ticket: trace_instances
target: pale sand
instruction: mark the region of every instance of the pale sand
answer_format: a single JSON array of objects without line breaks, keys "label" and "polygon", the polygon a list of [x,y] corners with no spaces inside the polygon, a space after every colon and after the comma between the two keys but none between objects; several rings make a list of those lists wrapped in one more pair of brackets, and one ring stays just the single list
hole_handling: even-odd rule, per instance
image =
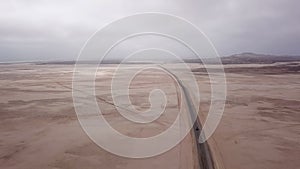
[{"label": "pale sand", "polygon": [[[196,162],[192,135],[188,135],[182,143],[171,150],[159,156],[145,159],[130,159],[117,156],[102,149],[92,142],[82,130],[77,120],[72,101],[71,88],[72,73],[73,65],[41,65],[19,64],[17,65],[0,65],[0,118],[0,168],[113,168],[193,168],[197,166]],[[300,164],[299,160],[300,152],[300,80],[300,73],[283,73],[267,74],[242,71],[227,73],[228,98],[223,118],[217,130],[209,142],[216,161],[220,168],[233,169],[272,168],[276,169],[287,168],[297,168]],[[177,108],[177,97],[176,88],[170,87],[173,82],[163,75],[156,72],[152,75],[148,72],[142,76],[137,77],[136,83],[132,85],[132,101],[138,109],[143,110],[149,107],[147,92],[154,86],[159,86],[166,90],[170,91],[169,96],[174,99],[168,104],[168,112],[156,122],[152,127],[141,130],[126,123],[118,123],[120,118],[113,106],[104,102],[112,101],[109,92],[109,85],[112,69],[107,66],[97,80],[97,96],[104,101],[99,100],[100,106],[105,108],[112,125],[121,132],[131,136],[139,137],[152,136],[166,129],[174,119]],[[196,73],[201,93],[204,97],[201,103],[201,121],[205,117],[209,104],[209,79],[202,73]],[[140,90],[140,86],[145,86],[144,90]],[[167,125],[161,125],[162,120]]]},{"label": "pale sand", "polygon": [[[292,169],[300,167],[300,163],[299,159],[300,155],[300,72],[292,72],[280,71],[280,67],[274,67],[280,65],[285,65],[290,63],[277,63],[270,65],[240,65],[226,65],[226,71],[232,73],[226,73],[228,90],[225,110],[222,120],[213,136],[209,141],[217,162],[220,168],[231,169],[251,169],[270,168],[275,169],[290,168]],[[200,107],[202,119],[205,119],[209,106],[209,99],[203,99]],[[199,84],[207,84],[209,79],[200,73],[199,78]],[[202,85],[201,90],[206,98],[211,91],[206,85]],[[258,68],[265,67],[261,69]]]},{"label": "pale sand", "polygon": [[[197,158],[193,135],[188,134],[182,142],[172,149],[161,155],[149,158],[141,159],[130,159],[114,155],[104,150],[91,141],[81,128],[78,122],[73,106],[71,91],[72,70],[72,66],[49,66],[45,65],[41,66],[29,65],[1,65],[1,80],[0,84],[1,100],[0,117],[1,115],[0,144],[0,168],[24,168],[28,169],[53,168],[61,168],[65,169],[84,168],[90,169],[95,168],[167,168],[198,168]],[[160,73],[151,74],[150,72],[146,75],[150,81],[146,81],[138,75],[136,82],[132,84],[132,103],[135,104],[137,109],[142,110],[148,108],[148,91],[155,86],[163,85],[162,90],[168,91],[169,102],[167,112],[156,121],[150,125],[138,126],[134,125],[123,118],[119,115],[113,105],[107,103],[112,103],[112,99],[108,94],[110,90],[110,84],[112,69],[108,68],[102,72],[97,80],[97,96],[102,112],[113,127],[122,133],[132,137],[147,137],[156,135],[163,131],[171,125],[176,117],[178,112],[177,100],[172,98],[177,98],[176,87],[170,88],[168,83],[173,83],[169,77]],[[143,90],[139,89],[140,84],[144,86]]]}]

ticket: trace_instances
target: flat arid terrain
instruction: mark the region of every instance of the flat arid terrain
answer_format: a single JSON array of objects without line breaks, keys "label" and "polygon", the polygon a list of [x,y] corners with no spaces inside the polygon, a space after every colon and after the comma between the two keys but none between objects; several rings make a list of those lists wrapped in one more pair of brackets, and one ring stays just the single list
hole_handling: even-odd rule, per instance
[{"label": "flat arid terrain", "polygon": [[[175,168],[198,168],[196,140],[192,132],[188,133],[184,140],[172,149],[164,153],[154,157],[139,159],[124,158],[110,153],[99,147],[85,134],[78,121],[73,104],[72,93],[72,80],[74,64],[46,64],[21,63],[17,64],[0,64],[0,169],[82,169],[105,168],[109,169],[138,168],[160,169]],[[223,117],[217,129],[208,142],[216,168],[225,169],[295,169],[300,166],[300,74],[299,70],[300,62],[278,62],[274,63],[248,64],[225,64],[225,68],[227,83],[227,98]],[[102,113],[113,128],[126,135],[133,137],[148,137],[156,135],[167,129],[175,119],[178,113],[179,106],[178,88],[172,79],[162,71],[156,70],[146,70],[136,77],[130,87],[130,99],[137,110],[144,110],[150,107],[148,99],[150,90],[158,88],[166,92],[168,102],[166,112],[149,125],[134,125],[118,114],[110,94],[110,84],[116,65],[107,64],[97,73],[96,86],[96,97]],[[204,68],[200,64],[190,63],[191,67],[199,85],[201,96],[199,119],[204,123],[210,104],[210,82]],[[132,65],[128,64],[128,69],[144,66],[138,64]]]}]

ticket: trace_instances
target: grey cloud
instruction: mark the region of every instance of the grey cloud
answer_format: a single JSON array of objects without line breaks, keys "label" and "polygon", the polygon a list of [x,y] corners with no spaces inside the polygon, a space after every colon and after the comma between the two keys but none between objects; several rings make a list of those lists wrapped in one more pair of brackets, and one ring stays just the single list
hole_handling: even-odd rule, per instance
[{"label": "grey cloud", "polygon": [[182,0],[132,0],[128,1],[114,0],[105,0],[99,1],[93,0],[83,1],[77,0],[73,1],[51,0],[53,1],[39,0],[31,0],[27,1],[17,0],[12,1],[0,1],[0,61],[39,60],[62,60],[75,59],[80,49],[87,39],[97,30],[113,20],[129,15],[142,12],[160,12],[173,14],[187,19],[192,22],[205,32],[212,41],[221,55],[228,55],[245,51],[262,53],[279,54],[289,54],[300,55],[300,24],[299,20],[300,14],[299,10],[297,9],[300,5],[300,1],[296,0]]}]

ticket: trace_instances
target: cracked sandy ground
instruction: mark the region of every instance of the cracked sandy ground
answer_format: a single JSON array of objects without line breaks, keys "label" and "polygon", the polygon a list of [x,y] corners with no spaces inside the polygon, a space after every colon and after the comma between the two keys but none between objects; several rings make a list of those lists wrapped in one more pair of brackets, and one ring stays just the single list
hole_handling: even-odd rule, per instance
[{"label": "cracked sandy ground", "polygon": [[[152,158],[140,159],[129,159],[114,155],[100,148],[91,141],[80,127],[73,106],[71,88],[73,65],[45,65],[23,64],[0,65],[0,168],[103,168],[193,168],[197,166],[194,156],[193,138],[190,134],[178,145],[170,151]],[[220,168],[234,169],[271,168],[277,169],[286,168],[297,168],[300,164],[298,159],[300,155],[300,72],[280,72],[270,73],[272,69],[261,72],[246,71],[259,65],[244,66],[240,65],[228,65],[231,71],[226,74],[228,90],[226,106],[223,118],[219,126],[213,136],[209,141],[216,160]],[[150,126],[135,126],[126,121],[116,112],[110,94],[110,80],[115,66],[111,65],[104,68],[97,78],[96,92],[99,105],[105,109],[103,113],[113,127],[126,135],[136,137],[146,137],[155,135],[165,130],[174,120],[178,112],[178,92],[171,79],[162,72],[152,71],[146,71],[136,78],[130,89],[132,102],[139,111],[149,108],[148,95],[152,88],[161,88],[166,91],[169,98],[167,112]],[[209,97],[210,93],[209,80],[205,73],[196,71],[195,72],[203,99],[200,104],[200,119],[204,120],[210,103]],[[192,64],[193,67],[198,68],[198,64]]]}]

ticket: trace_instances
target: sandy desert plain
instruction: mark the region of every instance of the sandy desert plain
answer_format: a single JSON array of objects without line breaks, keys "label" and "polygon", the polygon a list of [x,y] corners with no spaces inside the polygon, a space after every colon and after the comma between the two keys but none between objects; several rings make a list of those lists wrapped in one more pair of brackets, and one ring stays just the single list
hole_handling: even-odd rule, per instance
[{"label": "sandy desert plain", "polygon": [[[198,167],[195,155],[195,147],[193,135],[189,133],[182,142],[169,151],[158,156],[142,159],[131,159],[114,155],[102,149],[89,139],[80,126],[73,106],[72,93],[72,83],[73,65],[63,64],[47,64],[21,63],[17,64],[0,64],[0,169],[81,169],[106,168],[104,169],[143,168],[155,169],[180,168],[185,169]],[[299,70],[300,62],[288,62],[284,63],[260,64],[225,64],[227,83],[227,98],[223,117],[217,129],[208,142],[218,169],[297,169],[300,165],[300,74]],[[168,128],[175,118],[178,112],[178,91],[171,78],[163,72],[156,70],[146,70],[136,77],[130,88],[132,104],[138,109],[143,110],[150,106],[148,100],[149,91],[154,88],[160,88],[167,93],[168,101],[166,112],[150,125],[136,126],[125,120],[119,115],[114,106],[110,93],[110,82],[116,65],[107,65],[97,74],[96,87],[96,93],[98,104],[102,108],[104,116],[115,129],[129,136],[136,137],[146,137],[156,135]],[[200,112],[199,119],[204,120],[210,104],[210,89],[208,76],[199,64],[191,64],[199,85],[200,92],[203,97],[199,108]],[[131,65],[127,65],[129,70]]]}]

